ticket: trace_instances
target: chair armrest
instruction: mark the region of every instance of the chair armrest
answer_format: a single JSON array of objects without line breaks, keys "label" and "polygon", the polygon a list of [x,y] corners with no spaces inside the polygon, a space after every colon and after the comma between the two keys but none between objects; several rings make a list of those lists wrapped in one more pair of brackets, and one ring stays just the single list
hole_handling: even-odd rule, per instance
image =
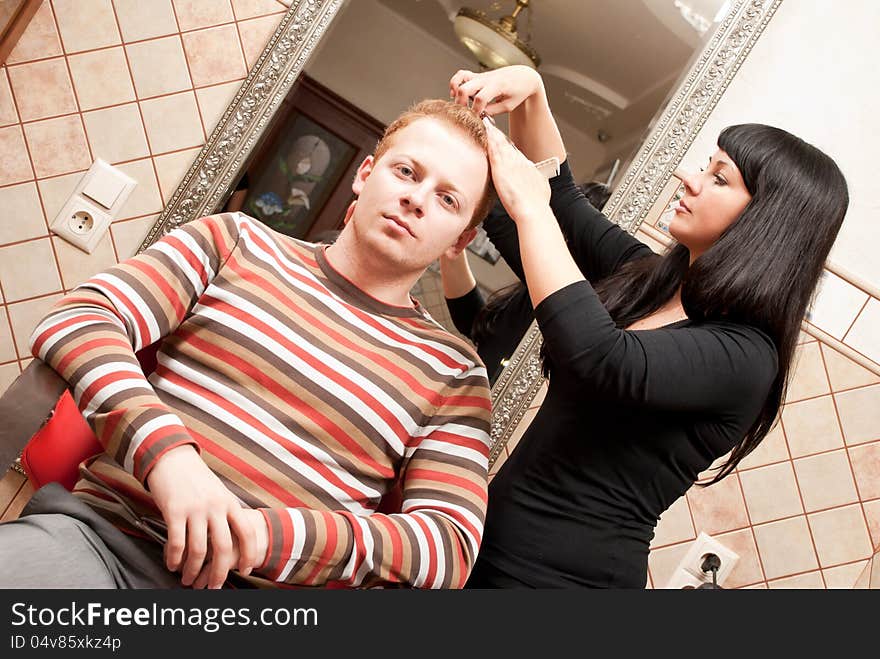
[{"label": "chair armrest", "polygon": [[33,436],[49,419],[59,398],[68,387],[67,382],[42,361],[35,358],[0,398],[0,458],[0,474],[5,473],[6,469],[18,458],[22,449]]}]

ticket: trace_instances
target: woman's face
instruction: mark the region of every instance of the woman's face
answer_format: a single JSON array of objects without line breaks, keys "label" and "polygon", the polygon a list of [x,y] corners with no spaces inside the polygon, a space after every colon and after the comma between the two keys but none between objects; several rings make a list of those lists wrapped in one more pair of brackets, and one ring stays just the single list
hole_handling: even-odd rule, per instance
[{"label": "woman's face", "polygon": [[726,152],[719,148],[711,158],[708,166],[697,173],[685,175],[678,171],[673,174],[682,181],[685,187],[684,194],[675,209],[675,214],[669,225],[669,233],[690,250],[691,262],[711,247],[726,229],[739,217],[751,198],[738,169]]}]

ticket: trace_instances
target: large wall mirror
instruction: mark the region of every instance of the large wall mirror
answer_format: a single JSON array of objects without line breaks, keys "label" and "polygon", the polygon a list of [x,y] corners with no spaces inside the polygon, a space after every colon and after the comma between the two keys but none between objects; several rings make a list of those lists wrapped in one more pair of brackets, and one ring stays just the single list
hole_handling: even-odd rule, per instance
[{"label": "large wall mirror", "polygon": [[[520,32],[541,57],[540,69],[569,152],[569,161],[578,180],[611,182],[614,192],[604,208],[607,215],[634,232],[670,190],[670,176],[781,0],[692,0],[688,2],[645,0],[535,0],[520,19]],[[275,145],[266,140],[278,138],[277,122],[288,115],[284,100],[299,89],[304,75],[320,90],[354,108],[366,124],[386,124],[412,101],[448,95],[448,79],[458,68],[480,68],[454,34],[452,19],[464,4],[493,16],[509,14],[515,2],[428,0],[300,0],[293,3],[229,107],[143,243],[141,250],[180,224],[222,209],[246,172]],[[537,356],[540,337],[533,324],[493,388],[494,418],[492,429],[494,461],[542,386]],[[479,284],[489,292],[511,283],[512,274],[503,263],[475,256],[471,259]],[[314,145],[292,141],[290,149],[306,149],[297,163],[314,160]]]}]

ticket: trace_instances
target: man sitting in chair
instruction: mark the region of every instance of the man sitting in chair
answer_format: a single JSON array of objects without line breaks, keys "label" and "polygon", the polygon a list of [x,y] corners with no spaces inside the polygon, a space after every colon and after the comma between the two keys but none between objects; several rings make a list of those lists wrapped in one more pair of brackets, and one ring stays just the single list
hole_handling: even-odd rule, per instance
[{"label": "man sitting in chair", "polygon": [[[332,245],[313,245],[281,235],[245,214],[224,213],[199,219],[177,229],[140,254],[96,276],[64,297],[37,327],[31,339],[32,353],[63,376],[105,451],[83,463],[73,494],[53,483],[38,490],[19,519],[0,525],[0,587],[211,587],[251,585],[462,587],[479,549],[485,513],[490,407],[486,371],[471,347],[444,330],[408,294],[424,269],[450,247],[468,243],[488,208],[491,192],[484,126],[470,110],[446,101],[423,101],[391,123],[374,154],[361,164],[352,187],[358,200],[347,210],[344,229]],[[134,352],[161,341],[156,371],[146,379]],[[381,497],[398,483],[403,496],[399,514],[376,513]]]}]

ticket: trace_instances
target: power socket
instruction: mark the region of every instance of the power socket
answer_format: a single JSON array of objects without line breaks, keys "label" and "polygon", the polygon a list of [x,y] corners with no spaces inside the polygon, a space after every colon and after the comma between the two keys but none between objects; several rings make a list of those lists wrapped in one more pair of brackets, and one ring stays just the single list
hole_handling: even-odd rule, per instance
[{"label": "power socket", "polygon": [[721,563],[716,576],[717,583],[720,587],[730,574],[738,561],[740,556],[709,535],[701,532],[691,545],[687,553],[681,560],[665,588],[670,589],[697,588],[704,584],[711,584],[713,580],[712,572],[703,572],[701,568],[705,556],[711,553],[719,557]]},{"label": "power socket", "polygon": [[87,253],[92,253],[100,240],[109,227],[114,217],[119,215],[123,205],[136,185],[136,181],[101,159],[97,159],[79,182],[70,197],[51,223],[51,231]]},{"label": "power socket", "polygon": [[111,223],[111,217],[107,212],[102,210],[79,195],[74,195],[68,201],[56,217],[51,227],[52,232],[84,251],[88,253],[92,253],[106,230],[108,229]]}]

